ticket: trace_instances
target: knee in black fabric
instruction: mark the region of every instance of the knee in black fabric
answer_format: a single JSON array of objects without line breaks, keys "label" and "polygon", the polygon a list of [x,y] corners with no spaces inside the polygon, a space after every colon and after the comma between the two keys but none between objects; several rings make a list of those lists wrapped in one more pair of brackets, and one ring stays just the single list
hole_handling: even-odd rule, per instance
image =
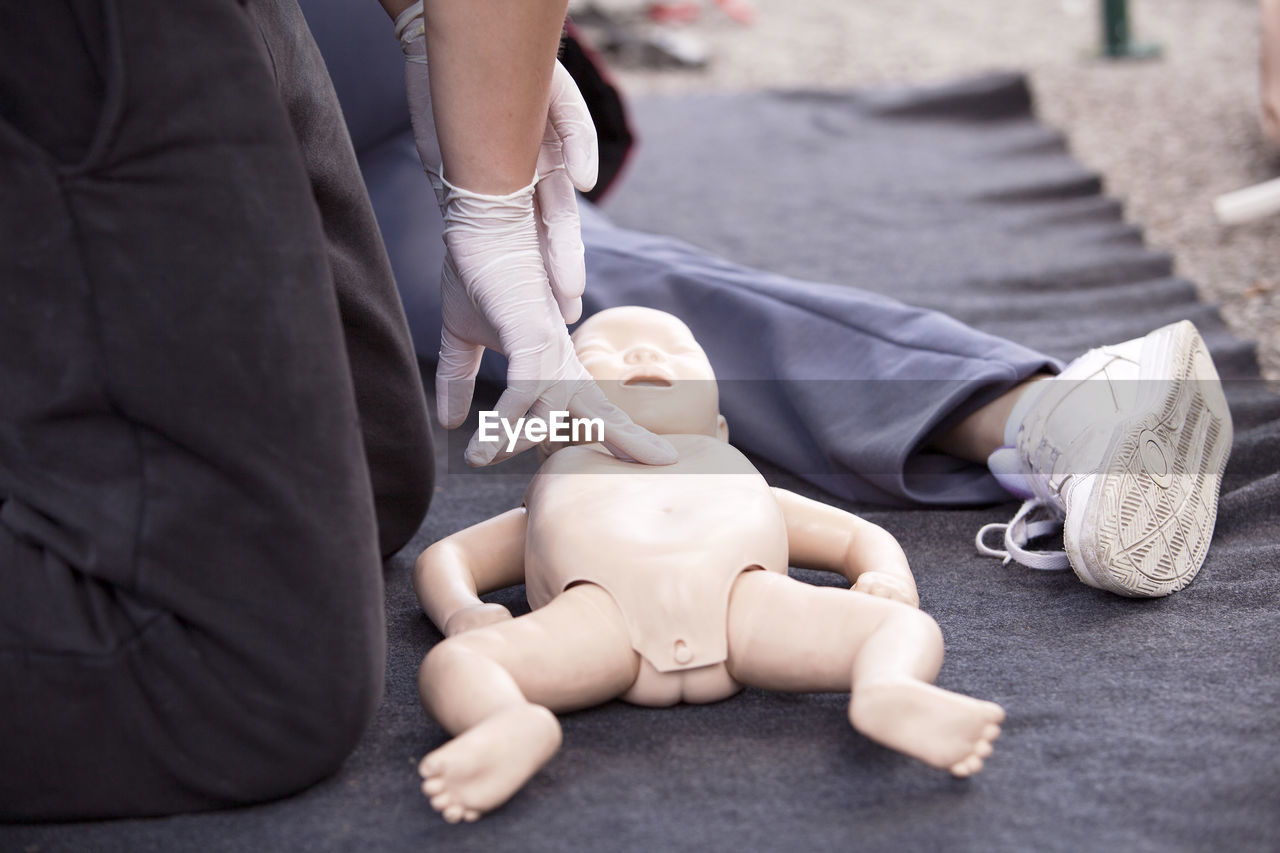
[{"label": "knee in black fabric", "polygon": [[271,684],[269,679],[240,679],[222,661],[204,653],[179,620],[164,614],[149,624],[141,635],[112,654],[33,656],[10,649],[0,650],[0,675],[6,690],[0,717],[6,744],[0,756],[0,820],[59,820],[149,816],[241,806],[288,796],[321,781],[339,769],[361,736],[382,693],[382,667],[351,671],[332,668],[301,690],[294,684]]},{"label": "knee in black fabric", "polygon": [[[0,756],[0,820],[71,820],[162,815],[246,805],[287,796],[322,780],[338,769],[358,740],[380,693],[381,676],[334,672],[331,682],[315,693],[328,701],[298,702],[316,697],[277,693],[269,696],[265,686],[225,681],[215,666],[203,666],[179,621],[165,616],[151,624],[138,640],[112,656],[56,656],[35,665],[0,650],[0,673],[6,684],[6,699],[0,714],[5,733],[5,748]],[[276,713],[261,712],[265,699],[289,710]],[[259,714],[244,713],[256,704]]]},{"label": "knee in black fabric", "polygon": [[426,515],[434,493],[435,472],[431,446],[428,442],[416,453],[402,455],[397,469],[399,476],[397,483],[385,476],[377,476],[378,466],[371,459],[371,468],[375,473],[375,504],[379,533],[380,552],[385,560],[406,545],[417,531]]},{"label": "knee in black fabric", "polygon": [[[209,633],[188,629],[186,658],[200,667],[188,671],[163,648],[152,647],[154,670],[177,680],[195,717],[185,748],[199,758],[192,767],[212,806],[249,803],[288,795],[319,781],[336,771],[362,736],[382,697],[386,648],[380,565],[375,558],[356,566],[312,564],[316,576],[308,589],[306,580],[262,608],[254,608],[238,621],[228,614]],[[322,575],[347,572],[343,582],[326,583]]]},{"label": "knee in black fabric", "polygon": [[[263,703],[261,695],[254,697],[257,708],[243,708],[244,713],[233,718],[214,720],[207,736],[225,744],[205,781],[211,806],[235,805],[265,801],[293,794],[327,778],[339,769],[364,733],[382,695],[383,679],[380,665],[349,671],[334,667],[314,674],[314,681],[304,691],[285,686]],[[262,706],[275,706],[277,713],[263,713]]]},{"label": "knee in black fabric", "polygon": [[0,752],[0,819],[70,819],[152,815],[235,806],[289,795],[334,773],[358,741],[381,698],[385,653],[380,564],[369,546],[362,561],[342,549],[331,549],[331,562],[314,561],[307,567],[318,575],[307,589],[305,571],[269,593],[255,595],[254,573],[276,580],[266,555],[235,583],[197,591],[202,605],[178,614],[156,606],[156,590],[139,594],[87,576],[41,545],[22,522],[23,508],[10,499],[0,517],[0,571],[6,580],[0,602],[0,725],[6,744]]}]

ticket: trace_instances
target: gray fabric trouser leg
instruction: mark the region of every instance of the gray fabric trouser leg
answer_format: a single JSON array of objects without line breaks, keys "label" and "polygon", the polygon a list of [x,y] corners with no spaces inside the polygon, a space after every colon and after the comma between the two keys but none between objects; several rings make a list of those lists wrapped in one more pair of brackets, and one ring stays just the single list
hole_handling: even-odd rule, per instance
[{"label": "gray fabric trouser leg", "polygon": [[430,432],[417,368],[390,272],[331,87],[292,0],[244,8],[233,0],[63,0],[6,6],[0,16],[0,505],[0,819],[93,818],[204,809],[277,797],[309,785],[336,769],[359,738],[381,695],[386,643],[380,555],[409,539],[432,492]]},{"label": "gray fabric trouser leg", "polygon": [[[931,438],[1028,377],[1061,368],[1055,360],[1013,342],[977,330],[943,314],[854,288],[801,281],[741,266],[673,238],[616,227],[593,205],[580,201],[589,282],[584,298],[584,317],[617,305],[641,305],[673,313],[688,324],[705,350],[719,378],[721,407],[734,443],[848,500],[893,504],[960,505],[1010,500],[985,467],[926,450]],[[399,279],[419,355],[434,360],[440,332],[439,293],[435,279],[420,271],[440,268],[439,213],[405,189],[385,196],[393,262],[406,272]],[[502,383],[504,362],[486,353],[480,377]],[[376,169],[400,168],[398,161],[382,159]],[[370,177],[381,188],[389,183],[380,171]]]},{"label": "gray fabric trouser leg", "polygon": [[614,227],[589,205],[584,212],[584,239],[591,282],[583,301],[586,315],[615,305],[639,304],[671,312],[688,323],[718,373],[722,409],[734,443],[846,499],[882,503],[967,504],[1010,500],[985,467],[926,450],[931,438],[1032,375],[1060,369],[1052,359],[1013,342],[981,332],[943,314],[855,288],[800,281],[733,264],[680,241]]}]

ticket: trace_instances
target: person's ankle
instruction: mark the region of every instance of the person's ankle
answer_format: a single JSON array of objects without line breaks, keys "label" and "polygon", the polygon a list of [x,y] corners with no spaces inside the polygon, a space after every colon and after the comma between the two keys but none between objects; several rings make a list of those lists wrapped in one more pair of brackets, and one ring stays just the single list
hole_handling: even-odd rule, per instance
[{"label": "person's ankle", "polygon": [[1027,392],[1033,389],[1041,379],[1053,378],[1050,374],[1038,374],[1029,378],[971,414],[933,443],[934,448],[950,455],[981,464],[986,464],[991,454],[1010,442],[1009,435],[1016,437],[1018,424],[1030,405],[1023,403],[1030,396]]}]

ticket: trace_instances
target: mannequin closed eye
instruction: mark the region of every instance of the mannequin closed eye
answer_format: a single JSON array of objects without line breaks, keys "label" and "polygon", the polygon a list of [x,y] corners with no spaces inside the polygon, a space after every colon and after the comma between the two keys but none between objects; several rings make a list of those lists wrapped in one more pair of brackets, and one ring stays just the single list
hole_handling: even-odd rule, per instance
[{"label": "mannequin closed eye", "polygon": [[584,322],[572,336],[580,361],[610,401],[627,413],[637,424],[660,434],[696,434],[722,437],[715,374],[706,355],[686,325],[673,315],[642,307],[628,306],[605,310]]},{"label": "mannequin closed eye", "polygon": [[678,378],[710,379],[712,374],[705,354],[684,322],[667,313],[634,306],[605,310],[582,324],[573,336],[575,347],[581,361],[597,379],[614,378],[636,385],[651,379],[659,388]]}]

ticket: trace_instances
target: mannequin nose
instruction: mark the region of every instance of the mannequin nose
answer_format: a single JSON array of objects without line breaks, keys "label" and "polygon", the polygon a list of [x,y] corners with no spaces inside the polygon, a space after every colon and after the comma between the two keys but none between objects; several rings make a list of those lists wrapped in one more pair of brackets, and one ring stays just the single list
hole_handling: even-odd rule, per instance
[{"label": "mannequin nose", "polygon": [[624,359],[625,363],[635,365],[650,363],[657,363],[665,360],[663,354],[659,351],[650,347],[638,346],[628,349],[624,355]]}]

